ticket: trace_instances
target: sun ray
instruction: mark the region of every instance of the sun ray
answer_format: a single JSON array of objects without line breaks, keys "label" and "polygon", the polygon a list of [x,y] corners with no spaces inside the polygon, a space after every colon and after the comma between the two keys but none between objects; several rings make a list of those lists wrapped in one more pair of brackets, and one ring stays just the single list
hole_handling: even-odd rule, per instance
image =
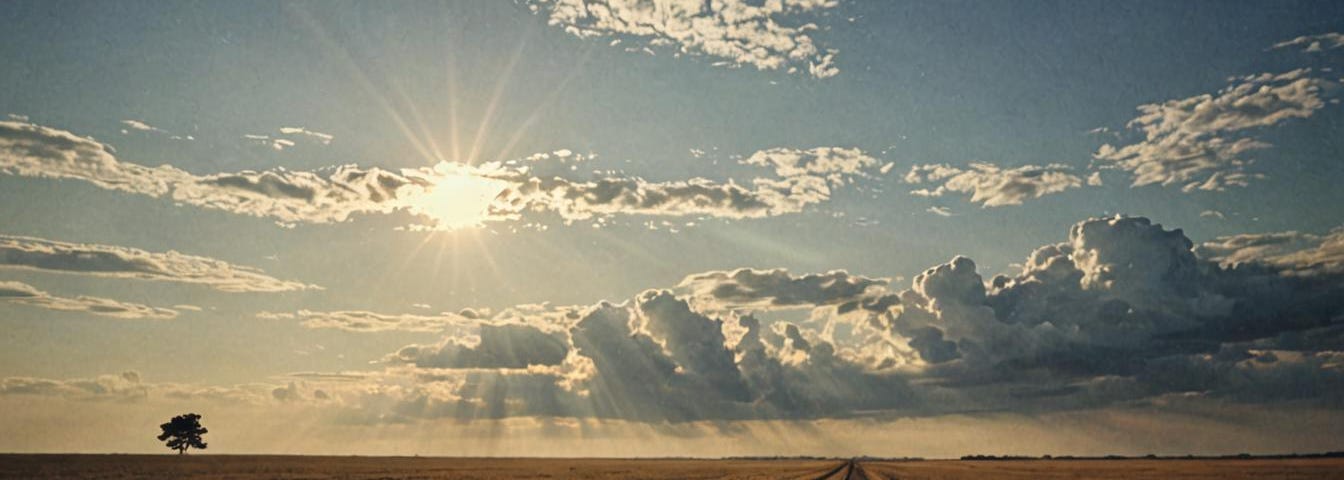
[{"label": "sun ray", "polygon": [[306,11],[295,4],[285,3],[285,7],[313,36],[318,42],[348,70],[351,76],[369,96],[375,100],[389,116],[406,138],[423,158],[433,158],[433,154],[416,135],[388,99],[380,93],[364,71],[345,49],[338,44],[326,31],[319,21]]},{"label": "sun ray", "polygon": [[467,165],[476,165],[479,152],[482,147],[504,95],[504,91],[524,51],[528,40],[531,35],[532,29],[528,29],[526,34],[519,38],[519,42],[496,83],[491,98],[483,115],[477,127],[475,136],[466,160]]},{"label": "sun ray", "polygon": [[592,56],[593,48],[589,46],[584,49],[580,62],[575,63],[566,75],[547,95],[544,99],[535,106],[524,121],[514,130],[512,135],[496,155],[496,159],[501,161],[508,159],[514,148],[530,130],[533,124],[540,119],[544,110],[550,107],[571,82],[584,72],[587,61]]}]

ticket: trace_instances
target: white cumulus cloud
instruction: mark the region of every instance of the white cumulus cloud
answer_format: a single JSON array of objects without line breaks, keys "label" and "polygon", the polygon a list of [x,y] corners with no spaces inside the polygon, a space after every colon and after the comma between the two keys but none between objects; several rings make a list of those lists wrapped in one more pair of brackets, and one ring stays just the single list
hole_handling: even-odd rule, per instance
[{"label": "white cumulus cloud", "polygon": [[724,65],[754,67],[761,70],[783,70],[808,74],[817,78],[827,78],[840,73],[834,64],[835,50],[819,47],[812,35],[819,27],[798,18],[822,12],[840,4],[834,0],[774,0],[763,2],[740,0],[687,1],[665,0],[532,0],[529,7],[548,17],[549,23],[581,38],[608,37],[635,42],[643,42],[643,46],[625,48],[629,51],[654,52],[649,47],[671,46],[682,54],[715,57]]}]

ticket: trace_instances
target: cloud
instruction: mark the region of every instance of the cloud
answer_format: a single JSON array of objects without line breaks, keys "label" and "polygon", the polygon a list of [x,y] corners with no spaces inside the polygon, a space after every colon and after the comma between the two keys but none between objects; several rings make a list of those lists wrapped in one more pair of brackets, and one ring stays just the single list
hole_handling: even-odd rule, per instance
[{"label": "cloud", "polygon": [[1319,274],[1344,273],[1344,228],[1337,228],[1324,235],[1318,235],[1294,231],[1223,236],[1199,245],[1198,251],[1201,256],[1228,268],[1249,264],[1267,264],[1286,273],[1303,274]]},{"label": "cloud", "polygon": [[743,268],[731,271],[712,271],[686,276],[677,287],[677,291],[685,292],[697,307],[709,311],[752,310],[766,310],[800,308],[812,308],[825,305],[837,305],[868,300],[874,290],[881,290],[887,283],[888,279],[873,279],[851,275],[843,271],[793,276],[783,269],[761,270]]},{"label": "cloud", "polygon": [[[936,197],[952,192],[972,195],[970,201],[985,207],[1020,205],[1023,201],[1061,192],[1083,186],[1083,179],[1069,172],[1070,167],[1057,164],[1038,166],[1031,165],[1008,169],[985,163],[972,163],[968,170],[941,164],[913,166],[904,179],[909,184],[941,183],[938,187],[918,189],[911,192],[915,196]],[[1089,178],[1088,185],[1093,184]]]},{"label": "cloud", "polygon": [[700,216],[735,219],[760,218],[798,212],[805,206],[821,202],[828,198],[828,191],[815,186],[773,181],[759,181],[753,188],[730,181],[722,183],[706,179],[694,179],[683,181],[652,182],[637,178],[606,178],[590,181],[575,181],[559,178],[525,178],[507,188],[491,207],[494,214],[507,218],[519,218],[524,212],[551,212],[568,221],[608,218],[621,215],[666,216]]},{"label": "cloud", "polygon": [[516,218],[530,211],[551,212],[568,221],[608,218],[619,215],[674,216],[699,216],[735,219],[768,217],[800,212],[803,208],[830,200],[833,187],[839,187],[859,178],[871,177],[879,162],[857,149],[827,147],[811,149],[776,148],[757,152],[741,161],[746,165],[768,168],[775,172],[776,178],[763,177],[753,179],[749,187],[732,181],[721,182],[700,178],[678,181],[652,182],[636,177],[616,177],[585,181],[575,181],[556,177],[545,179],[523,174],[502,174],[492,177],[511,184],[495,200],[491,207],[492,214],[504,218]]},{"label": "cloud", "polygon": [[810,177],[825,179],[831,186],[842,186],[854,178],[870,178],[874,169],[878,166],[878,161],[857,148],[820,147],[806,150],[787,148],[774,148],[756,152],[740,162],[745,165],[758,166],[773,169],[778,176],[784,178],[806,178]]},{"label": "cloud", "polygon": [[526,324],[548,331],[553,331],[560,326],[572,324],[576,319],[578,307],[554,306],[547,304],[534,305],[517,305],[495,313],[488,309],[464,309],[456,313],[446,312],[435,314],[394,314],[365,311],[315,311],[306,309],[295,312],[260,312],[255,317],[266,320],[298,320],[301,325],[307,328],[318,329],[328,328],[361,333],[370,333],[396,331],[417,332],[462,332],[480,325]]},{"label": "cloud", "polygon": [[89,378],[55,379],[16,376],[0,379],[0,397],[41,397],[90,402],[104,401],[125,404],[167,399],[198,401],[206,400],[223,402],[232,405],[248,404],[253,405],[299,401],[317,402],[313,393],[339,381],[317,383],[318,387],[306,381],[282,385],[263,383],[211,386],[144,381],[140,373],[133,371],[125,371],[118,374],[107,374]]},{"label": "cloud", "polygon": [[76,179],[89,182],[101,188],[158,197],[169,193],[172,184],[190,176],[185,172],[169,166],[148,167],[120,162],[114,157],[112,149],[91,139],[77,136],[69,132],[21,122],[0,122],[0,171],[13,175],[59,179]]},{"label": "cloud", "polygon": [[106,189],[157,197],[169,197],[180,203],[245,215],[272,218],[285,223],[324,223],[341,222],[358,213],[386,213],[407,208],[400,197],[424,192],[433,170],[414,171],[415,178],[375,168],[367,169],[347,165],[314,172],[279,169],[198,176],[170,166],[148,167],[120,161],[113,154],[112,149],[94,140],[44,126],[14,122],[0,122],[0,170],[8,174],[32,177],[82,180]]},{"label": "cloud", "polygon": [[324,145],[329,145],[334,138],[334,136],[332,135],[307,129],[302,127],[281,127],[279,130],[280,134],[286,135],[307,137]]},{"label": "cloud", "polygon": [[[916,329],[937,328],[945,341],[955,342],[959,360],[938,362],[949,350],[920,353],[926,362],[935,363],[929,375],[966,391],[1003,394],[1034,384],[1043,389],[1056,388],[1052,402],[1102,404],[1188,391],[1240,401],[1265,401],[1288,378],[1299,378],[1306,373],[1321,381],[1337,381],[1340,372],[1324,367],[1326,360],[1294,366],[1252,362],[1260,350],[1295,351],[1298,357],[1325,358],[1344,346],[1343,307],[1334,298],[1344,291],[1344,276],[1325,268],[1294,275],[1283,261],[1227,269],[1195,254],[1193,243],[1178,230],[1169,231],[1142,218],[1116,217],[1084,221],[1071,228],[1068,242],[1042,247],[1032,254],[1018,275],[995,277],[986,288],[970,259],[960,258],[921,274],[888,321],[894,331],[912,337]],[[1340,398],[1318,391],[1300,396],[1333,405]]]},{"label": "cloud", "polygon": [[328,133],[318,132],[297,126],[281,126],[280,134],[289,138],[277,136],[270,136],[270,134],[252,133],[243,134],[243,140],[250,144],[261,145],[279,152],[298,144],[293,138],[299,138],[329,146],[336,137]]},{"label": "cloud", "polygon": [[380,369],[363,372],[301,372],[253,384],[208,387],[103,379],[118,386],[95,388],[89,380],[7,379],[0,383],[0,394],[116,398],[120,390],[176,399],[324,406],[348,422],[384,423],[436,418],[474,419],[516,417],[619,419],[666,426],[706,420],[896,417],[992,412],[1033,414],[1121,406],[1161,410],[1182,402],[1203,401],[1232,406],[1340,409],[1344,395],[1344,273],[1340,269],[1340,230],[1321,235],[1291,232],[1221,237],[1198,246],[1179,229],[1167,229],[1141,217],[1115,216],[1083,220],[1070,227],[1061,242],[1035,248],[1017,271],[985,280],[972,259],[961,255],[926,269],[897,292],[884,281],[838,272],[797,275],[781,270],[729,270],[690,275],[674,289],[649,289],[619,303],[599,302],[583,307],[521,305],[495,313],[475,310],[424,316],[329,313],[269,314],[278,319],[337,318],[321,325],[360,331],[424,329],[442,334],[438,342],[408,345],[384,356]]},{"label": "cloud", "polygon": [[71,311],[124,319],[166,320],[176,318],[179,313],[175,310],[155,307],[91,296],[63,297],[55,296],[24,283],[13,281],[0,281],[0,301],[4,301],[60,311]]},{"label": "cloud", "polygon": [[[933,415],[987,411],[1043,412],[1123,405],[1161,405],[1182,394],[1235,404],[1262,405],[1285,401],[1331,409],[1344,404],[1344,394],[1330,386],[1344,384],[1344,305],[1344,258],[1340,230],[1321,235],[1290,232],[1220,237],[1198,246],[1182,233],[1141,218],[1117,216],[1084,220],[1070,228],[1065,241],[1036,248],[1017,272],[985,280],[972,259],[960,256],[919,273],[904,290],[896,291],[885,281],[841,272],[795,275],[783,270],[738,269],[690,275],[672,290],[647,290],[621,303],[600,302],[582,307],[522,305],[495,312],[479,310],[427,315],[330,312],[264,313],[259,317],[298,321],[311,328],[338,328],[356,332],[423,331],[441,334],[439,342],[406,345],[381,359],[382,370],[338,373],[306,372],[258,384],[210,387],[165,384],[147,385],[151,395],[171,398],[325,405],[361,422],[403,422],[442,417],[465,419],[528,416],[620,419],[651,423],[711,420]],[[1,393],[44,392],[84,395],[61,381],[13,380]],[[6,285],[10,297],[25,298],[42,295],[24,284]]]},{"label": "cloud", "polygon": [[477,320],[459,314],[447,313],[435,315],[400,314],[383,314],[365,311],[323,311],[300,310],[295,313],[264,312],[257,314],[258,318],[269,320],[299,320],[302,325],[308,328],[329,328],[355,332],[409,331],[414,332],[438,332],[450,328],[478,324]]},{"label": "cloud", "polygon": [[283,138],[273,138],[267,135],[247,134],[242,137],[250,143],[267,147],[277,151],[282,151],[297,144],[294,141]]},{"label": "cloud", "polygon": [[812,36],[817,26],[795,18],[815,14],[837,6],[839,2],[831,0],[787,0],[758,3],[739,0],[700,2],[609,0],[590,1],[574,0],[535,0],[528,3],[530,8],[547,16],[548,23],[581,38],[614,37],[613,46],[621,41],[643,42],[643,46],[627,47],[627,50],[642,50],[652,53],[651,47],[673,46],[680,54],[714,57],[723,60],[715,64],[735,67],[751,66],[761,70],[782,70],[805,73],[817,78],[827,78],[840,73],[833,63],[836,51],[819,47]]},{"label": "cloud", "polygon": [[[925,270],[900,292],[888,290],[883,282],[839,273],[793,276],[781,270],[717,271],[688,276],[675,290],[648,290],[621,304],[603,302],[574,311],[559,321],[515,322],[536,327],[477,341],[470,333],[449,332],[438,345],[412,345],[393,355],[395,365],[444,367],[422,375],[456,401],[472,403],[475,414],[584,416],[675,422],[709,419],[846,417],[875,412],[899,416],[992,411],[1039,412],[1163,402],[1171,395],[1192,395],[1237,403],[1303,402],[1325,408],[1344,404],[1339,390],[1322,386],[1344,382],[1344,307],[1338,302],[1344,286],[1335,236],[1290,235],[1298,244],[1246,254],[1244,239],[1220,239],[1199,248],[1179,230],[1168,230],[1141,217],[1116,217],[1089,219],[1070,227],[1066,241],[1034,250],[1017,273],[984,280],[972,259],[963,256]],[[492,354],[490,365],[510,365],[514,373],[483,373],[456,359],[478,355],[470,350],[507,351],[506,345],[528,344],[533,336],[551,344],[548,365]],[[414,412],[429,416],[462,414],[445,406]],[[809,311],[803,320],[784,317],[795,308]],[[743,314],[748,309],[769,313],[769,319]]]},{"label": "cloud", "polygon": [[122,120],[121,123],[131,130],[163,133],[164,130],[154,127],[144,122],[137,120]]},{"label": "cloud", "polygon": [[539,163],[549,161],[555,161],[561,163],[578,163],[594,159],[598,156],[591,154],[579,154],[567,149],[560,149],[550,152],[542,152],[536,153],[524,158],[524,161],[532,163]]},{"label": "cloud", "polygon": [[1134,174],[1133,186],[1156,184],[1182,186],[1183,191],[1220,190],[1233,186],[1244,186],[1261,175],[1245,171],[1250,162],[1248,154],[1271,146],[1252,135],[1256,130],[1311,116],[1324,105],[1322,95],[1336,87],[1336,82],[1314,77],[1310,69],[1299,69],[1284,73],[1252,75],[1236,79],[1227,87],[1215,93],[1139,106],[1140,116],[1130,121],[1128,127],[1143,133],[1143,140],[1117,147],[1105,143],[1093,156],[1097,161]]},{"label": "cloud", "polygon": [[952,211],[946,207],[936,206],[930,206],[926,211],[926,212],[940,216],[945,217],[950,217],[954,215]]},{"label": "cloud", "polygon": [[277,151],[282,151],[299,144],[294,139],[299,139],[316,142],[328,146],[334,138],[333,135],[309,130],[302,127],[280,127],[279,134],[289,138],[264,134],[243,134],[243,139],[250,143],[268,147]]},{"label": "cloud", "polygon": [[619,419],[657,424],[715,420],[925,416],[989,411],[1033,414],[1124,405],[1160,409],[1183,397],[1234,405],[1290,405],[1329,409],[1344,406],[1344,313],[1339,231],[1318,235],[1295,233],[1224,237],[1196,246],[1181,230],[1169,230],[1142,217],[1115,216],[1083,220],[1070,228],[1064,241],[1035,248],[1016,272],[984,279],[971,259],[962,255],[924,270],[899,292],[883,281],[839,272],[797,275],[781,270],[738,269],[690,275],[675,288],[646,290],[621,303],[599,302],[583,307],[524,305],[502,310],[414,316],[332,313],[267,314],[309,325],[361,331],[406,330],[439,332],[439,342],[407,345],[385,356],[374,372],[299,373],[264,384],[224,387],[156,386],[150,390],[190,398],[246,398],[251,402],[305,402],[339,409],[354,422],[405,422],[442,417],[462,419],[523,417]]},{"label": "cloud", "polygon": [[27,377],[8,377],[0,380],[0,396],[7,395],[58,396],[68,398],[85,400],[126,399],[138,399],[147,397],[149,393],[148,386],[142,383],[140,373],[133,371],[128,371],[118,374],[102,375],[94,378],[58,380]]},{"label": "cloud", "polygon": [[[743,163],[772,169],[775,175],[755,178],[747,184],[698,178],[657,182],[629,176],[600,176],[589,181],[534,175],[528,162],[512,161],[470,166],[444,161],[432,167],[395,171],[346,165],[310,171],[272,170],[197,175],[169,166],[147,167],[117,160],[109,146],[60,130],[26,123],[0,122],[0,172],[29,177],[83,180],[105,189],[172,199],[177,203],[274,220],[283,225],[341,223],[357,215],[408,213],[427,221],[408,228],[414,230],[439,230],[518,220],[525,216],[552,214],[569,223],[578,220],[606,221],[619,216],[701,216],[733,219],[758,218],[794,213],[830,199],[833,189],[873,174],[877,161],[856,149],[823,147],[807,150],[778,148],[753,154]],[[545,156],[576,161],[591,157],[558,150]]]},{"label": "cloud", "polygon": [[1326,50],[1332,50],[1344,47],[1344,34],[1332,32],[1322,34],[1301,36],[1272,45],[1271,49],[1277,49],[1293,47],[1301,47],[1304,52],[1320,52]]},{"label": "cloud", "polygon": [[387,363],[414,365],[421,368],[438,368],[461,369],[472,368],[495,369],[524,369],[532,365],[549,366],[561,365],[569,351],[567,339],[553,332],[549,333],[528,325],[510,324],[494,325],[482,323],[475,343],[467,343],[455,338],[450,338],[436,345],[407,345],[383,360]]},{"label": "cloud", "polygon": [[0,234],[0,269],[10,268],[105,277],[165,281],[204,285],[218,290],[230,292],[278,292],[321,288],[316,286],[273,278],[254,268],[235,265],[216,259],[182,254],[174,251],[152,252],[129,247],[97,244],[84,244]]}]

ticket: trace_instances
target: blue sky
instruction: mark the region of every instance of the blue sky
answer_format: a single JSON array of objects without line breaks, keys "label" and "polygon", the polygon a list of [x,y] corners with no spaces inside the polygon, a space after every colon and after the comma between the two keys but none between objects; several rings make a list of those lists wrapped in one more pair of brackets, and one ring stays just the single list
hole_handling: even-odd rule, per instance
[{"label": "blue sky", "polygon": [[[1172,406],[1171,395],[1190,394],[1275,413],[1309,410],[1321,428],[1342,424],[1340,353],[1341,227],[1340,92],[1344,7],[1327,2],[711,2],[683,11],[670,2],[589,2],[587,11],[555,2],[15,2],[0,17],[0,122],[0,301],[1,400],[33,409],[33,397],[85,403],[129,392],[144,415],[227,390],[268,416],[303,403],[317,429],[347,421],[382,424],[587,418],[625,422],[617,436],[664,422],[693,425],[725,410],[734,422],[846,422],[876,409],[891,421],[955,422],[968,412],[997,411],[1014,416],[979,419],[985,431],[1039,424],[1049,439],[1014,447],[1018,452],[1062,448],[1084,423],[1051,416],[1134,414],[1149,420],[1215,408],[1204,404]],[[662,346],[650,355],[678,368],[665,387],[667,410],[622,383],[628,374],[582,346],[584,320],[624,315],[631,335]],[[1289,370],[1252,381],[1192,385],[1093,360],[1119,351],[1152,369],[1213,355],[1209,370],[1237,372],[1270,353]],[[415,443],[291,444],[242,437],[231,451],[419,452]],[[1256,448],[1338,449],[1329,435],[1280,444],[1293,430],[1260,418],[1219,424],[1258,437]],[[405,411],[419,396],[490,405],[478,382],[511,388],[520,410]],[[1048,297],[1045,255],[1038,248],[1062,242],[1079,276]],[[765,381],[750,374],[751,314],[761,319],[762,355],[798,377]],[[662,432],[671,454],[711,451],[734,434]],[[836,390],[800,404],[778,400],[797,378],[835,382]],[[986,291],[953,308],[927,268]],[[1245,444],[1145,444],[1153,431],[1133,431],[1122,449],[1216,450]],[[9,450],[107,450],[123,441],[110,434],[104,443],[0,443]],[[1104,313],[1118,300],[1146,333],[1133,338]],[[548,345],[543,334],[560,339],[564,362],[519,353]],[[1021,402],[1031,382],[1053,385],[1057,402]],[[546,435],[525,428],[500,434],[516,449]],[[356,375],[358,387],[332,386],[305,371]],[[801,454],[816,449],[786,435],[762,444]],[[1293,374],[1300,397],[1262,396]],[[661,298],[689,306],[659,328]],[[1164,344],[1180,334],[1210,342],[1195,351]],[[0,423],[37,432],[44,424],[10,415]],[[942,444],[924,454],[961,454],[977,444]],[[713,390],[727,406],[677,396]],[[965,276],[957,255],[973,258],[977,281]],[[676,344],[716,344],[707,352]],[[1271,328],[1241,324],[1271,318]]]}]

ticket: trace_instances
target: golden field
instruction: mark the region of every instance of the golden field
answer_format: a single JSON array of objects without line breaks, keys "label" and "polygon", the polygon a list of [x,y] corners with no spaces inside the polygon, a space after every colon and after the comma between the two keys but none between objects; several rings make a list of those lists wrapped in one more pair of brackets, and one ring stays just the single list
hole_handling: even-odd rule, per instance
[{"label": "golden field", "polygon": [[348,480],[517,479],[867,479],[936,480],[985,479],[1213,479],[1225,480],[1286,479],[1320,480],[1344,479],[1344,459],[1144,460],[1048,460],[970,461],[940,460],[902,462],[823,460],[592,459],[270,456],[207,455],[14,455],[0,455],[0,479],[219,479]]}]

